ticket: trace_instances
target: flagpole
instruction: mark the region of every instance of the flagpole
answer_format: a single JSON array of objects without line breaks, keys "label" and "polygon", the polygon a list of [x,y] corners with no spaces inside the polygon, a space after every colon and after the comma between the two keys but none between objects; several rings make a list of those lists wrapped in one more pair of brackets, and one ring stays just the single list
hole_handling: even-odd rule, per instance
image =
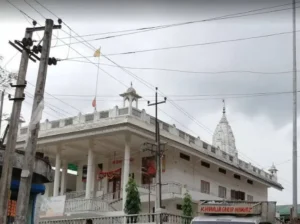
[{"label": "flagpole", "polygon": [[99,49],[98,62],[97,71],[96,84],[95,95],[94,102],[95,100],[95,105],[94,109],[95,107],[95,113],[97,110],[97,96],[98,84],[99,70],[100,62],[100,58],[101,46]]}]

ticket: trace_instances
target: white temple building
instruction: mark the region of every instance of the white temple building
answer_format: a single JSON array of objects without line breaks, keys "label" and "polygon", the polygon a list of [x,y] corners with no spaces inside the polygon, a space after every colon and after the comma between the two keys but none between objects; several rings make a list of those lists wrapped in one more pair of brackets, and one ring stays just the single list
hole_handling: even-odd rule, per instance
[{"label": "white temple building", "polygon": [[212,145],[227,153],[232,156],[236,157],[239,155],[238,154],[235,143],[235,138],[232,130],[226,117],[226,112],[225,103],[223,99],[224,105],[223,110],[223,114],[221,119],[215,130],[213,137],[213,141]]},{"label": "white temple building", "polygon": [[[133,177],[139,188],[142,204],[142,213],[151,213],[155,205],[155,177],[151,176],[148,171],[155,168],[154,156],[149,152],[141,150],[145,142],[154,142],[155,125],[155,119],[143,109],[138,108],[138,101],[140,97],[132,86],[124,93],[120,95],[124,100],[124,104],[110,109],[73,117],[41,123],[38,142],[38,152],[49,158],[55,169],[54,183],[47,184],[45,196],[50,200],[54,198],[61,203],[61,211],[56,213],[46,212],[42,220],[57,218],[58,219],[78,217],[112,216],[123,214],[124,205],[126,194],[125,190],[129,177]],[[214,133],[212,145],[175,127],[176,126],[159,120],[161,141],[166,143],[166,152],[162,159],[162,205],[164,210],[173,214],[182,214],[182,202],[185,192],[189,192],[195,204],[195,210],[199,200],[218,199],[259,201],[268,199],[268,188],[283,189],[282,185],[277,181],[277,169],[271,166],[270,173],[238,158],[237,150],[233,133],[226,116],[225,105],[222,117]],[[18,137],[17,150],[23,150],[28,129],[20,126]],[[76,170],[77,174],[73,175],[67,172],[68,168]]]}]

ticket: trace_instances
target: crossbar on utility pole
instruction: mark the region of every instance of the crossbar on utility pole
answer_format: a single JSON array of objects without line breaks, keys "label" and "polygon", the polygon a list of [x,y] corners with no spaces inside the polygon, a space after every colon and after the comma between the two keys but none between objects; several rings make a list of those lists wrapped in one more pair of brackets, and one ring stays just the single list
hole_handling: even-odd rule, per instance
[{"label": "crossbar on utility pole", "polygon": [[292,152],[293,158],[293,215],[292,213],[294,219],[295,217],[296,219],[298,210],[297,207],[298,207],[297,202],[297,150],[297,67],[296,46],[296,2],[297,1],[293,0],[293,154]]},{"label": "crossbar on utility pole", "polygon": [[48,62],[50,51],[53,26],[53,20],[49,19],[46,19],[46,24],[44,34],[42,49],[35,92],[30,122],[29,127],[27,140],[25,144],[25,158],[23,167],[21,172],[20,185],[18,194],[17,205],[17,212],[15,222],[15,224],[25,224],[26,222],[27,215],[29,203],[29,199],[34,166],[35,164],[35,160],[36,148],[38,137],[40,122],[41,117],[44,106],[44,93],[46,81],[47,73]]},{"label": "crossbar on utility pole", "polygon": [[[4,154],[0,184],[0,224],[6,224],[7,214],[8,197],[10,189],[11,182],[12,176],[12,168],[13,170],[12,164],[14,156],[17,137],[19,120],[22,104],[22,100],[20,100],[23,97],[24,92],[24,88],[20,87],[15,89],[15,99],[20,99],[14,101],[10,120],[10,124],[8,133],[7,142]],[[29,56],[28,52],[24,49],[22,52],[22,56],[21,58],[17,81],[17,85],[24,85],[25,81],[28,64]],[[32,38],[32,32],[25,31],[25,38]]]},{"label": "crossbar on utility pole", "polygon": [[[166,103],[167,98],[165,96],[164,101],[162,101],[158,102],[158,88],[156,87],[155,97],[155,101],[154,103],[150,103],[150,101],[148,101],[148,106],[155,106],[155,141],[157,146],[156,151],[156,195],[156,212],[161,209],[161,199],[162,195],[161,188],[161,151],[159,133],[158,113],[158,105],[164,103]],[[161,220],[158,221],[161,222]]]}]

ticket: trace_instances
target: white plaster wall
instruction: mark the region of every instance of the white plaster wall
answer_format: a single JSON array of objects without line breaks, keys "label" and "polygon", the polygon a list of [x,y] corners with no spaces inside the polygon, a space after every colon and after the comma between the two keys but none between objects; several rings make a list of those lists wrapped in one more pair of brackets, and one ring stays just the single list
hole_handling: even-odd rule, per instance
[{"label": "white plaster wall", "polygon": [[[172,149],[168,151],[166,161],[166,171],[162,177],[162,182],[172,181],[184,184],[195,190],[200,191],[201,179],[210,183],[210,192],[212,196],[218,196],[218,187],[222,186],[227,188],[227,199],[230,199],[230,190],[240,190],[246,193],[246,199],[248,194],[252,196],[255,201],[267,200],[268,196],[267,191],[267,187],[257,182],[254,182],[253,185],[247,183],[247,179],[242,177],[241,176],[241,180],[238,180],[233,177],[233,173],[227,170],[227,174],[223,174],[218,171],[218,168],[220,167],[210,164],[210,168],[208,168],[201,166],[201,162],[198,158],[190,157],[190,161],[187,161],[179,157],[179,150]],[[199,200],[203,196],[195,194],[193,199]]]}]

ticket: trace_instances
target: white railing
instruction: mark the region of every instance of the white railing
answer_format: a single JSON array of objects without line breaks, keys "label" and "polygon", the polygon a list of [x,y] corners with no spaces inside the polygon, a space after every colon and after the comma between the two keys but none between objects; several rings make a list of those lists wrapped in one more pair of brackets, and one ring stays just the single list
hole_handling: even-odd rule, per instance
[{"label": "white railing", "polygon": [[108,203],[98,198],[93,198],[95,199],[72,199],[66,200],[65,207],[65,211],[66,213],[75,212],[94,211],[105,212],[111,211],[113,210],[109,208]]},{"label": "white railing", "polygon": [[98,198],[104,201],[108,202],[112,202],[116,200],[119,200],[121,197],[121,190],[118,191],[110,193],[107,193],[100,196]]},{"label": "white railing", "polygon": [[[165,182],[167,183],[162,183],[162,193],[172,193],[181,194],[182,190],[182,185],[178,183],[172,182]],[[147,184],[143,184],[145,185],[141,185],[141,188],[148,190],[149,190],[149,185]],[[151,192],[155,192],[155,186],[157,185],[150,185],[150,188]]]},{"label": "white railing", "polygon": [[71,199],[80,198],[85,196],[85,190],[81,190],[83,191],[75,191],[67,192],[66,195],[66,199]]},{"label": "white railing", "polygon": [[125,223],[130,224],[136,223],[137,224],[155,223],[156,219],[160,218],[164,224],[190,224],[190,223],[192,219],[191,217],[185,217],[177,215],[165,213],[161,213],[163,214],[139,214],[135,215],[117,216],[109,216],[93,218],[89,218],[72,219],[50,220],[42,220],[38,223],[43,224],[83,224],[89,219],[95,224],[121,224]]}]

